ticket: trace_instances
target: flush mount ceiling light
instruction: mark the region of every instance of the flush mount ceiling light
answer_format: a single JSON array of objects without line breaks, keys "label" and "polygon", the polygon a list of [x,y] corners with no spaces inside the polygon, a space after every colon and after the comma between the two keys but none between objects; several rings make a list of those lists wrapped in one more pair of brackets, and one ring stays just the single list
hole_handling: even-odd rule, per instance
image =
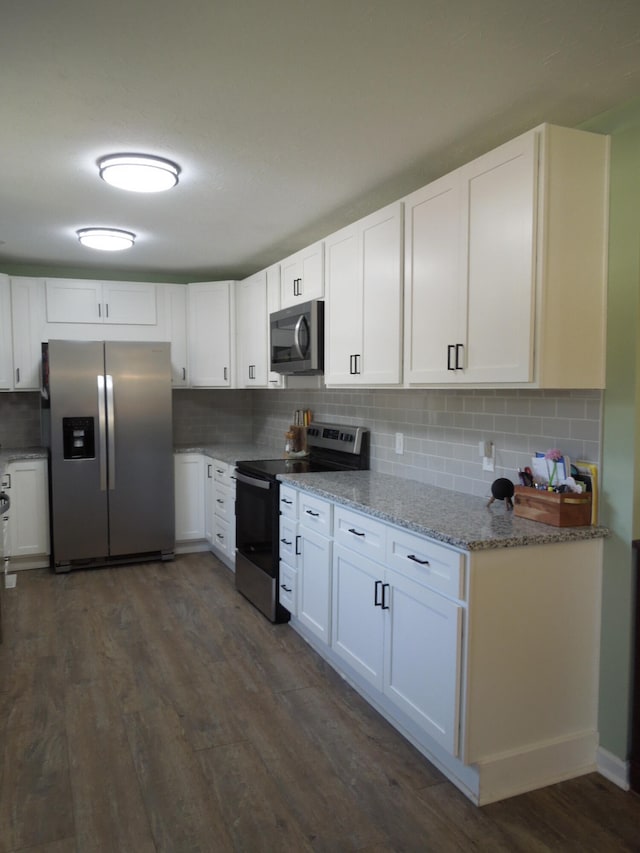
[{"label": "flush mount ceiling light", "polygon": [[134,233],[119,229],[107,228],[84,228],[76,231],[78,239],[82,245],[94,249],[105,251],[121,251],[132,247],[135,241],[136,236]]},{"label": "flush mount ceiling light", "polygon": [[98,161],[98,165],[100,176],[104,181],[113,186],[130,191],[151,193],[164,191],[176,186],[181,167],[171,161],[153,156],[134,154],[119,154],[106,156]]}]

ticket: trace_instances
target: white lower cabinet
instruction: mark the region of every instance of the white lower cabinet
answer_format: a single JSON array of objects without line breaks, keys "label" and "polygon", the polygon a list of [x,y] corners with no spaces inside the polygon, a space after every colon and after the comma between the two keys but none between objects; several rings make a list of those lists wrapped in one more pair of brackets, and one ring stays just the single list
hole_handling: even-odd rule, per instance
[{"label": "white lower cabinet", "polygon": [[456,756],[458,748],[461,637],[463,606],[402,575],[339,545],[334,545],[333,561],[332,649],[357,672],[385,695],[449,752]]},{"label": "white lower cabinet", "polygon": [[596,770],[598,703],[599,649],[603,539],[590,539],[464,551],[355,510],[286,485],[280,489],[286,500],[280,526],[281,601],[292,613],[291,624],[347,681],[475,803],[482,805]]},{"label": "white lower cabinet", "polygon": [[200,453],[179,453],[174,455],[175,491],[175,535],[176,543],[185,542],[191,542],[205,539],[205,509],[204,458]]},{"label": "white lower cabinet", "polygon": [[48,556],[50,552],[48,491],[48,464],[46,459],[28,459],[10,463],[7,468],[7,478],[3,485],[10,495],[11,503],[9,519],[9,553],[12,560],[18,560],[14,567],[21,568],[20,559],[24,568],[32,568],[48,565]]},{"label": "white lower cabinet", "polygon": [[213,552],[231,568],[235,569],[235,488],[234,465],[215,459],[210,461],[213,474],[213,486],[211,502],[212,516],[212,535],[210,540]]}]

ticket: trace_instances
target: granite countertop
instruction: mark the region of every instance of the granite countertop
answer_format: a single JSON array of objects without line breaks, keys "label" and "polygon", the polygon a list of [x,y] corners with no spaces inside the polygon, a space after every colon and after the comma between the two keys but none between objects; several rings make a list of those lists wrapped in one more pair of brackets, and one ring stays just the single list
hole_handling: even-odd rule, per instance
[{"label": "granite countertop", "polygon": [[249,443],[219,443],[195,445],[179,445],[174,447],[174,453],[199,453],[230,464],[243,460],[250,460],[282,458],[283,454],[282,448],[277,448]]},{"label": "granite countertop", "polygon": [[496,502],[489,508],[485,499],[393,476],[367,471],[279,475],[279,480],[314,494],[463,550],[472,551],[602,538],[610,534],[606,527],[582,527],[560,528],[516,517],[512,511],[507,511],[503,502]]},{"label": "granite countertop", "polygon": [[0,449],[0,472],[4,470],[7,464],[17,461],[21,461],[29,459],[33,459],[48,458],[48,449],[44,447],[32,446],[33,447],[13,448],[4,447]]}]

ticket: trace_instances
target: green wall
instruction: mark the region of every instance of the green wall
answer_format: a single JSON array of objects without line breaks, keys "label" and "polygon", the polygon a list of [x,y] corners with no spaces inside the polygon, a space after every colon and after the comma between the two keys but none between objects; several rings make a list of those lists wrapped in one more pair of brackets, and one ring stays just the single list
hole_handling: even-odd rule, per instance
[{"label": "green wall", "polygon": [[607,377],[603,417],[602,509],[600,519],[613,533],[605,542],[604,560],[599,725],[601,746],[624,761],[629,756],[632,651],[633,629],[634,569],[631,542],[640,537],[640,463],[638,458],[640,409],[640,348],[638,338],[640,314],[640,99],[592,120],[583,128],[611,134],[611,180],[607,338]]}]

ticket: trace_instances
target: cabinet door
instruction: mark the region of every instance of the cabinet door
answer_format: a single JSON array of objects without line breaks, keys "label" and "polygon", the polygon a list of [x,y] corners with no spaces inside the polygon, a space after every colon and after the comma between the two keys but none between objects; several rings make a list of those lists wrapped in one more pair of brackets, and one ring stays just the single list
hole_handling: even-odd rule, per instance
[{"label": "cabinet door", "polygon": [[11,288],[13,343],[13,369],[15,390],[40,390],[40,381],[41,346],[44,322],[44,289],[43,280],[28,278],[11,278]]},{"label": "cabinet door", "polygon": [[452,755],[457,755],[460,699],[461,641],[463,607],[395,572],[387,571],[384,594],[386,610],[384,692],[391,700]]},{"label": "cabinet door", "polygon": [[10,491],[11,503],[9,526],[10,555],[16,558],[37,555],[48,555],[50,551],[49,538],[48,485],[47,459],[37,459],[11,463],[8,467],[11,485]]},{"label": "cabinet door", "polygon": [[216,486],[213,471],[213,462],[206,457],[202,459],[204,483],[204,537],[210,544],[214,544],[215,526],[215,496]]},{"label": "cabinet door", "polygon": [[404,304],[405,318],[405,381],[409,384],[449,383],[456,381],[453,359],[456,351],[450,348],[462,342],[465,332],[466,253],[462,229],[461,176],[457,171],[411,194],[404,200],[405,222]]},{"label": "cabinet door", "polygon": [[152,284],[125,282],[105,282],[103,286],[104,323],[136,325],[155,325],[157,321],[156,287]]},{"label": "cabinet door", "polygon": [[289,257],[281,263],[281,303],[284,308],[318,298],[322,298],[324,294],[324,243],[320,241]]},{"label": "cabinet door", "polygon": [[46,296],[46,320],[50,323],[103,323],[102,283],[98,281],[91,281],[67,279],[48,279],[45,284]]},{"label": "cabinet door", "polygon": [[358,359],[362,362],[362,266],[359,253],[360,243],[357,226],[353,225],[333,235],[325,241],[326,283],[327,287],[325,345],[325,382],[329,385],[354,385],[357,380]]},{"label": "cabinet door", "polygon": [[165,298],[166,329],[171,345],[172,385],[176,387],[184,387],[188,385],[187,367],[187,296],[188,290],[185,285],[162,285]]},{"label": "cabinet door", "polygon": [[383,567],[336,544],[333,555],[332,599],[332,647],[335,653],[342,658],[359,674],[381,691],[383,687],[384,637],[384,613],[382,609],[382,599],[384,571]]},{"label": "cabinet door", "polygon": [[395,203],[364,219],[360,225],[361,235],[362,283],[362,357],[357,366],[359,383],[370,385],[391,385],[400,383],[402,370],[402,203]]},{"label": "cabinet door", "polygon": [[230,288],[231,282],[205,283],[189,284],[188,332],[189,336],[189,370],[191,385],[195,387],[231,387],[231,348],[232,306]]},{"label": "cabinet door", "polygon": [[189,541],[205,539],[205,503],[204,460],[200,454],[176,454],[174,458],[175,466],[175,509],[176,513],[175,528],[176,541]]},{"label": "cabinet door", "polygon": [[10,282],[8,276],[0,274],[0,390],[8,390],[13,387],[12,364],[12,340],[11,317],[11,301]]},{"label": "cabinet door", "polygon": [[267,318],[267,291],[266,272],[263,271],[241,282],[236,285],[236,305],[237,387],[265,387],[267,383],[267,359],[268,353]]},{"label": "cabinet door", "polygon": [[467,201],[464,214],[468,222],[468,316],[465,358],[460,378],[472,382],[525,382],[533,379],[533,337],[535,262],[535,221],[537,174],[537,136],[532,131],[481,157],[461,170]]},{"label": "cabinet door", "polygon": [[313,531],[299,527],[301,557],[299,558],[298,595],[298,618],[311,632],[328,645],[330,641],[331,583],[331,541]]},{"label": "cabinet door", "polygon": [[283,375],[274,371],[270,371],[270,315],[275,312],[279,311],[281,307],[281,268],[279,263],[267,269],[266,273],[267,283],[267,354],[268,388],[282,388],[284,384]]}]

